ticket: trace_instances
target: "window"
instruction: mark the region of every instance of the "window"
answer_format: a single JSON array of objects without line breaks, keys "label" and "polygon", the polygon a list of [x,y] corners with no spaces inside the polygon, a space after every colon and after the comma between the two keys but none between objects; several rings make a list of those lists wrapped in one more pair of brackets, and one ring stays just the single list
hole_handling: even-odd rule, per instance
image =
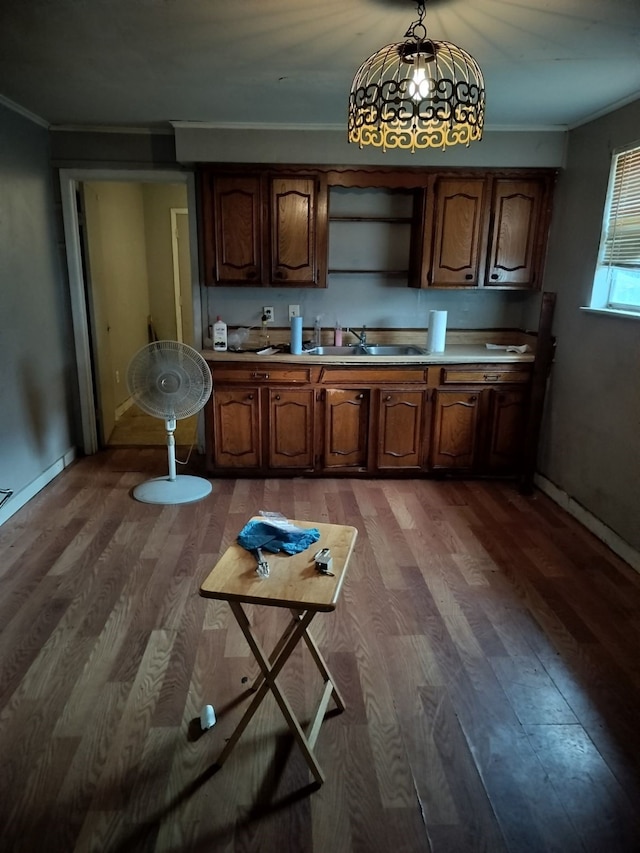
[{"label": "window", "polygon": [[609,183],[598,262],[594,284],[591,307],[640,313],[640,145],[636,145],[614,155]]}]

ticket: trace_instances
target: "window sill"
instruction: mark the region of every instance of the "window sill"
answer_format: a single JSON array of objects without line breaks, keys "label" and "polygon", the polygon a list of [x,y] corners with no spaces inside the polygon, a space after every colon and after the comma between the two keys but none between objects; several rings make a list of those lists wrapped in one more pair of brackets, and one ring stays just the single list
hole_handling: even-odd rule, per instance
[{"label": "window sill", "polygon": [[640,321],[640,312],[627,311],[618,309],[606,308],[595,308],[583,306],[579,309],[584,312],[598,314],[616,318],[631,319],[638,321]]}]

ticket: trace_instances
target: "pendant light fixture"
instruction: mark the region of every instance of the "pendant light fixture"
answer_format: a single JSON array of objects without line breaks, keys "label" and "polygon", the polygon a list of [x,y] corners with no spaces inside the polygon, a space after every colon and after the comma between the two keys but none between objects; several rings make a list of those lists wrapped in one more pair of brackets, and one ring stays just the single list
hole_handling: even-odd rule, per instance
[{"label": "pendant light fixture", "polygon": [[424,22],[425,8],[424,0],[416,0],[418,19],[411,24],[405,35],[405,41],[386,45],[366,60],[355,74],[349,98],[348,127],[348,141],[380,148],[384,151],[394,148],[414,151],[430,148],[445,148],[458,144],[466,145],[482,138],[484,121],[485,95],[483,74],[475,58],[451,42],[429,40]]}]

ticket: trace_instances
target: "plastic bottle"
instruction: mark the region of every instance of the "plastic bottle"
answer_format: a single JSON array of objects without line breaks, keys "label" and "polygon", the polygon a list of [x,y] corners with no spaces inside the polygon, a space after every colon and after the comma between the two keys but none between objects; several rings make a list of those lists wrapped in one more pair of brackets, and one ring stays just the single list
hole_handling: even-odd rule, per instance
[{"label": "plastic bottle", "polygon": [[340,322],[336,321],[334,336],[334,342],[335,346],[342,346],[343,331]]},{"label": "plastic bottle", "polygon": [[314,325],[314,329],[313,342],[315,346],[320,346],[322,343],[321,324],[321,320],[320,315],[317,315],[315,319]]},{"label": "plastic bottle", "polygon": [[293,317],[291,320],[291,329],[290,348],[291,354],[298,355],[302,353],[302,341],[303,319],[302,317]]},{"label": "plastic bottle", "polygon": [[219,314],[213,328],[213,347],[214,351],[227,351],[227,325],[221,318]]}]

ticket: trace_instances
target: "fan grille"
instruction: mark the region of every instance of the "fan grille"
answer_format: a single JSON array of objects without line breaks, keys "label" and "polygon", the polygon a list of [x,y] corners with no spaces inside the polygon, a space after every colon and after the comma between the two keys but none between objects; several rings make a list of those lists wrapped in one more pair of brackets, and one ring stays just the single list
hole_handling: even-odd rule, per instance
[{"label": "fan grille", "polygon": [[138,351],[129,364],[127,372],[127,385],[130,393],[137,405],[147,414],[164,419],[183,419],[197,413],[205,405],[212,391],[212,377],[206,360],[194,349],[180,342],[163,340],[151,343]]}]

